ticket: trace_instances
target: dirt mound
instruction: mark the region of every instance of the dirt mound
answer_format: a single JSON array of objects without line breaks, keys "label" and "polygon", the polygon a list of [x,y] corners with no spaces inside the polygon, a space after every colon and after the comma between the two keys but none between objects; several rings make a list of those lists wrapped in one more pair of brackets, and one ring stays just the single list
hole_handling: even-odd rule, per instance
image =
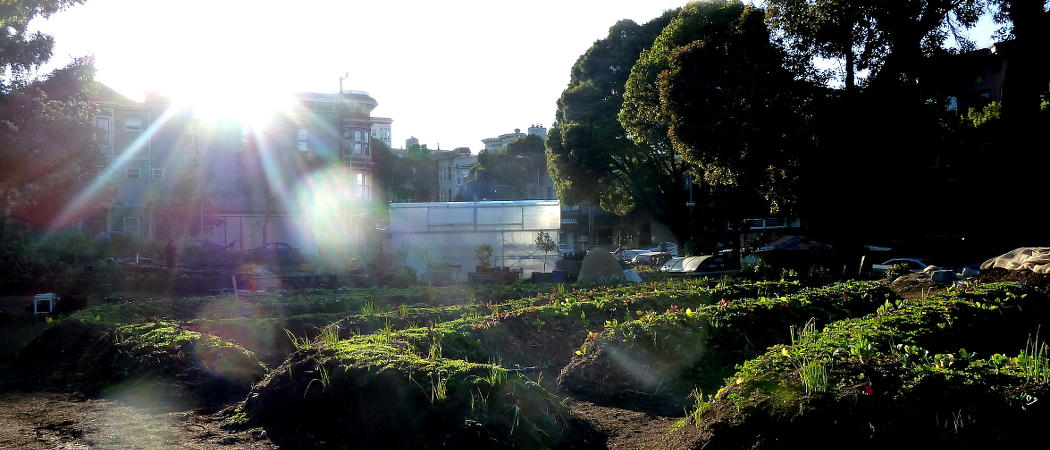
[{"label": "dirt mound", "polygon": [[257,386],[239,409],[245,418],[244,426],[262,426],[284,436],[313,436],[318,440],[330,442],[353,442],[356,448],[579,448],[574,443],[589,432],[587,426],[573,416],[563,401],[527,378],[491,366],[436,359],[411,362],[371,359],[358,351],[374,352],[382,349],[344,349],[335,352],[313,348],[298,352]]},{"label": "dirt mound", "polygon": [[[265,369],[251,353],[236,345],[211,336],[184,330],[172,324],[162,323],[132,325],[110,330],[74,319],[68,319],[52,326],[22,350],[14,361],[17,367],[28,375],[21,378],[25,384],[21,388],[70,391],[109,397],[148,395],[164,397],[158,401],[178,408],[217,407],[242,398],[255,382],[261,380]],[[182,338],[174,337],[173,333],[183,333]]]},{"label": "dirt mound", "polygon": [[981,283],[1004,282],[1014,282],[1027,285],[1032,286],[1041,292],[1050,294],[1050,275],[1036,273],[1026,269],[1020,270],[1013,270],[998,268],[986,269],[972,279]]}]

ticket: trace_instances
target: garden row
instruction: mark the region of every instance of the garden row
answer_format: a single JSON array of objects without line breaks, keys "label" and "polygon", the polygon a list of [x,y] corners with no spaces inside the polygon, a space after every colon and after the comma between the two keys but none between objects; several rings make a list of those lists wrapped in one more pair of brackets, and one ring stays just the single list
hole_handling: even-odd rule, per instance
[{"label": "garden row", "polygon": [[956,429],[949,436],[957,441],[985,442],[958,429],[977,430],[974,408],[961,401],[946,401],[941,408],[915,408],[942,388],[993,406],[989,411],[1031,409],[1046,389],[1046,360],[1039,343],[1014,358],[1043,317],[1035,295],[1016,285],[967,286],[942,297],[903,302],[879,282],[846,282],[810,289],[797,282],[761,282],[704,278],[609,286],[521,285],[497,287],[427,287],[397,290],[362,289],[155,300],[98,305],[76,313],[33,345],[60,347],[80,357],[51,374],[73,374],[63,381],[88,391],[148,381],[178,387],[179,395],[216,405],[240,402],[231,412],[235,423],[334,442],[404,448],[477,445],[494,440],[523,448],[556,448],[591,432],[567,408],[569,397],[609,404],[648,398],[692,411],[688,419],[704,430],[711,448],[761,447],[761,440],[790,441],[800,426],[829,427],[839,431],[822,435],[821,442],[849,442],[863,447],[872,442],[855,436],[891,436],[871,431],[913,424],[897,416]]}]

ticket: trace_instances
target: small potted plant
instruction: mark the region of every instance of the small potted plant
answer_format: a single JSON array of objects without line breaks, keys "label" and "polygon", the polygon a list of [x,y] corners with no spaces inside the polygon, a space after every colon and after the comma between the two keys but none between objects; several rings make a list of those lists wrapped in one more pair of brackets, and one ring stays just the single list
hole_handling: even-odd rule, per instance
[{"label": "small potted plant", "polygon": [[553,240],[549,233],[541,231],[537,234],[535,242],[537,249],[544,252],[544,260],[543,267],[545,272],[547,265],[547,254],[558,251],[559,246],[557,242]]},{"label": "small potted plant", "polygon": [[493,249],[491,245],[487,243],[483,243],[475,250],[475,254],[478,259],[478,264],[476,267],[476,273],[484,273],[490,268],[491,260],[493,253]]}]

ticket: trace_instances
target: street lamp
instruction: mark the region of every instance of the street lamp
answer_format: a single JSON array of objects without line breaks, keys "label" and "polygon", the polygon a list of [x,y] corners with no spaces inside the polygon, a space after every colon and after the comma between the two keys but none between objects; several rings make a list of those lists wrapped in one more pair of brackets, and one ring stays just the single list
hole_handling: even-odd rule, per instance
[{"label": "street lamp", "polygon": [[[536,183],[534,189],[536,199],[539,199],[540,195],[539,196],[540,182],[540,171],[538,167],[536,169]],[[536,167],[536,163],[533,158],[523,155],[516,155],[516,158],[520,159],[524,158],[530,160]]]},{"label": "street lamp", "polygon": [[507,188],[511,188],[516,189],[520,191],[527,196],[530,194],[526,191],[520,188],[514,186],[506,185],[496,185],[497,188],[502,187]]}]

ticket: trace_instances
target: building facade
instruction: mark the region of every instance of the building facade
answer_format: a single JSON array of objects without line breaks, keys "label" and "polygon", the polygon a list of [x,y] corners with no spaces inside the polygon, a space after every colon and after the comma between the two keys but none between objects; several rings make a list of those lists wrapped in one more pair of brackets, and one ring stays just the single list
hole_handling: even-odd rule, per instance
[{"label": "building facade", "polygon": [[476,155],[471,154],[470,149],[465,147],[461,147],[448,152],[434,152],[438,170],[438,190],[440,202],[448,202],[460,200],[473,200],[461,198],[466,191],[467,181],[470,169],[476,163]]},{"label": "building facade", "polygon": [[[257,248],[269,242],[285,242],[307,253],[319,253],[325,247],[353,251],[364,230],[375,228],[367,214],[373,196],[371,139],[375,124],[370,113],[379,104],[365,92],[321,93],[297,93],[265,118],[248,123],[237,118],[206,117],[189,106],[178,105],[158,93],[149,93],[143,102],[133,101],[105,88],[97,99],[96,138],[109,163],[103,177],[114,192],[113,200],[107,208],[104,231],[119,232],[146,238],[171,239],[238,250]],[[385,134],[389,135],[390,119],[383,119]],[[338,246],[326,241],[332,238],[341,241]],[[346,260],[344,254],[329,259]]]}]

